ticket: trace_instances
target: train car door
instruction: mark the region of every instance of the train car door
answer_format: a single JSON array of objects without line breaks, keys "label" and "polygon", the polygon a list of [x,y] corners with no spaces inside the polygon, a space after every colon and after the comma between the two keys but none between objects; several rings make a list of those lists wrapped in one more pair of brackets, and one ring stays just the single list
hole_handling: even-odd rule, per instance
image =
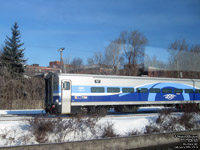
[{"label": "train car door", "polygon": [[71,113],[71,81],[69,80],[62,80],[62,93],[61,91],[62,97],[61,95],[62,101],[62,114],[67,114]]}]

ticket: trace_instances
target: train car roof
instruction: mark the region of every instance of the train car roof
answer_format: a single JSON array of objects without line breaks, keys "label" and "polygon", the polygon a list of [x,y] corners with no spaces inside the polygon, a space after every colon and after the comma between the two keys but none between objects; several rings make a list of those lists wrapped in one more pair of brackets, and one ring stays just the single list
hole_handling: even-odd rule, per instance
[{"label": "train car roof", "polygon": [[200,82],[200,79],[195,79],[179,78],[172,78],[152,77],[136,76],[127,76],[111,75],[104,75],[88,74],[76,74],[60,73],[56,73],[57,76],[67,76],[86,77],[101,78],[110,78],[115,79],[113,78],[118,79],[139,79],[154,80],[171,80],[186,81],[196,81]]}]

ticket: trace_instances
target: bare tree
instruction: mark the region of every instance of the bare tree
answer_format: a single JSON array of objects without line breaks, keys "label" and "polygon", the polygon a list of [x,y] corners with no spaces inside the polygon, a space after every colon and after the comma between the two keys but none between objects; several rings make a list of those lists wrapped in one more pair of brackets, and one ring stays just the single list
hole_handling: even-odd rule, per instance
[{"label": "bare tree", "polygon": [[108,65],[112,66],[113,70],[114,70],[114,74],[118,74],[118,70],[123,63],[123,59],[124,60],[122,56],[122,50],[120,42],[120,40],[118,39],[116,40],[111,41],[109,45],[105,48],[105,63]]},{"label": "bare tree", "polygon": [[139,69],[144,63],[144,61],[145,47],[148,41],[146,37],[141,33],[137,30],[136,30],[129,32],[125,31],[121,32],[120,36],[119,37],[119,41],[121,42],[123,51],[124,52],[124,56],[127,61],[127,64],[125,68],[126,72],[124,73],[127,75],[138,75],[139,73]]},{"label": "bare tree", "polygon": [[156,56],[151,57],[147,55],[145,57],[144,63],[146,68],[151,67],[153,67],[161,69],[168,69],[168,62],[166,62],[166,63],[159,60],[158,60]]},{"label": "bare tree", "polygon": [[200,45],[194,45],[193,47],[192,45],[191,52],[193,54],[191,60],[194,60],[189,62],[193,63],[191,65],[192,70],[195,71],[200,71],[200,64],[199,66],[200,62],[200,58],[199,60],[200,56]]},{"label": "bare tree", "polygon": [[196,78],[195,74],[193,73],[195,72],[199,72],[200,70],[200,65],[199,67],[200,61],[200,45],[193,45],[190,49],[189,51],[185,52],[181,60],[181,62],[184,61],[186,61],[181,64],[182,65],[188,66],[184,68],[188,69],[186,70],[193,72],[191,75],[193,75],[190,77]]},{"label": "bare tree", "polygon": [[198,53],[200,53],[200,45],[196,44],[198,45],[193,45],[191,48],[191,52]]},{"label": "bare tree", "polygon": [[119,37],[109,43],[109,44],[105,49],[105,53],[99,52],[95,52],[93,56],[93,57],[88,59],[88,64],[91,65],[101,65],[103,64],[108,65],[112,67],[114,71],[114,74],[118,74],[118,70],[123,64],[126,60],[125,71],[124,75],[139,75],[141,70],[139,69],[144,69],[144,54],[145,46],[148,42],[145,36],[137,30],[133,30],[135,31],[127,32],[128,31],[121,32]]},{"label": "bare tree", "polygon": [[200,53],[200,45],[195,45],[191,46],[184,40],[176,40],[170,45],[168,51],[170,55],[170,59],[169,57],[170,62],[169,65],[171,70],[175,70],[177,73],[175,77],[182,77],[182,76],[183,71],[186,75],[183,77],[192,78],[196,78],[196,72],[199,71],[200,71],[200,65],[199,67],[200,59],[199,61]]},{"label": "bare tree", "polygon": [[[180,75],[180,70],[183,70],[183,67],[187,67],[188,66],[184,64],[188,61],[186,58],[184,59],[185,55],[188,50],[188,45],[186,41],[184,40],[177,40],[175,41],[174,42],[170,44],[168,51],[169,52],[169,56],[170,58],[169,59],[170,63],[169,61],[170,69],[172,70],[176,70],[177,72],[177,76],[179,79]],[[184,60],[182,60],[183,58]]]},{"label": "bare tree", "polygon": [[170,59],[169,59],[172,66],[174,68],[179,69],[177,68],[178,64],[177,66],[178,62],[178,58],[181,52],[189,51],[188,50],[188,45],[185,40],[178,40],[174,41],[174,42],[170,44],[168,51],[170,56]]},{"label": "bare tree", "polygon": [[83,60],[80,58],[74,58],[71,62],[71,64],[75,72],[77,72],[83,65]]},{"label": "bare tree", "polygon": [[64,64],[70,64],[70,57],[66,57],[65,59],[64,57]]},{"label": "bare tree", "polygon": [[88,65],[94,65],[95,64],[100,65],[104,63],[104,57],[102,52],[98,51],[94,53],[93,57],[89,58],[88,58],[87,62],[88,60]]}]

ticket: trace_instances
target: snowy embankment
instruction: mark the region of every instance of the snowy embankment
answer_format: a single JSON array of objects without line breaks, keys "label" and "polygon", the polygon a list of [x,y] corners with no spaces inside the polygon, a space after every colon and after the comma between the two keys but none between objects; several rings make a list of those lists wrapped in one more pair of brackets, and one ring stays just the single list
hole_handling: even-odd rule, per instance
[{"label": "snowy embankment", "polygon": [[[20,145],[35,144],[39,144],[39,141],[38,143],[35,136],[34,136],[32,131],[31,131],[29,123],[26,121],[3,121],[1,122],[0,123],[0,146],[9,146]],[[135,118],[131,117],[104,117],[106,118],[101,118],[98,122],[98,126],[99,124],[101,128],[103,124],[104,125],[112,125],[114,131],[116,135],[123,136],[128,136],[129,132],[137,130],[138,131],[142,132],[145,128],[145,126],[149,124],[149,118],[147,117],[139,117]],[[80,133],[76,132],[67,134],[66,138],[62,142],[65,141],[73,141],[86,140],[95,139],[97,135],[102,133],[95,133],[95,137],[91,132],[90,129],[86,129],[86,131],[80,131]],[[49,138],[46,143],[55,142],[60,142],[62,141],[58,141],[56,140],[60,138],[60,136],[61,135],[57,135],[53,133],[49,135],[48,134]],[[100,130],[99,126],[98,128],[94,130]],[[55,137],[59,136],[59,138]],[[99,132],[101,131],[96,131]]]},{"label": "snowy embankment", "polygon": [[[22,145],[31,144],[36,144],[38,143],[35,138],[30,129],[30,125],[28,121],[27,120],[23,121],[19,120],[15,121],[12,121],[10,116],[17,118],[17,115],[32,114],[41,114],[45,111],[41,110],[0,110],[0,116],[2,121],[0,121],[0,146]],[[151,116],[152,117],[144,116],[126,116],[126,117],[118,115],[118,116],[113,115],[109,116],[108,114],[108,116],[101,118],[98,121],[98,125],[112,125],[112,127],[116,135],[123,136],[127,136],[128,133],[134,130],[141,131],[141,132],[144,130],[145,126],[149,124],[149,120],[153,118],[157,118],[157,115]],[[84,134],[82,133],[71,133],[66,137],[64,141],[70,141],[86,139],[91,139],[95,138],[95,137],[91,135],[90,131],[80,131],[82,132],[86,132],[88,133],[83,133],[88,136],[87,137],[82,135]],[[152,108],[148,107],[150,108],[142,108],[138,110],[140,111],[153,111],[162,109],[160,108]],[[55,141],[54,137],[55,135],[51,134],[53,135],[49,135],[50,139],[48,139],[48,143],[49,142]],[[6,117],[9,117],[8,121],[6,121]],[[98,134],[100,133],[96,133],[94,134]],[[99,130],[99,127],[98,129],[95,130]]]},{"label": "snowy embankment", "polygon": [[[118,114],[112,115],[107,115],[106,117],[94,118],[95,119],[87,118],[71,118],[65,117],[64,119],[53,121],[53,123],[48,121],[43,121],[42,119],[36,120],[32,119],[30,122],[30,116],[29,119],[12,121],[6,121],[6,117],[12,116],[18,116],[15,114],[41,114],[44,110],[15,110],[13,111],[5,110],[0,112],[0,117],[5,119],[1,119],[0,124],[0,146],[22,145],[43,143],[58,142],[70,141],[85,140],[95,139],[107,137],[120,136],[126,136],[138,134],[143,134],[148,132],[153,133],[153,131],[159,130],[163,132],[169,132],[167,131],[162,131],[163,127],[173,127],[172,131],[173,130],[186,130],[187,128],[183,121],[179,123],[177,118],[181,118],[182,113],[168,115],[167,113],[160,115],[156,113],[145,114],[143,113],[138,113],[130,115],[122,115]],[[147,107],[143,108],[139,108],[138,112],[155,112],[162,109],[162,107]],[[189,118],[185,123],[189,122],[192,124],[196,124],[195,128],[200,126],[200,115],[195,115],[195,118]],[[172,122],[176,121],[175,126]],[[38,128],[39,125],[42,128]],[[48,126],[48,129],[44,128]],[[194,129],[191,126],[190,129]]]}]

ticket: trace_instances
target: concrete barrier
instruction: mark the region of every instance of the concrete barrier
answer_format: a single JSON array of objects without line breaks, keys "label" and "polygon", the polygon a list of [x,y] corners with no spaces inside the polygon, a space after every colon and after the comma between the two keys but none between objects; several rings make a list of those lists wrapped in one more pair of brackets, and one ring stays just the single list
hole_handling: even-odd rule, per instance
[{"label": "concrete barrier", "polygon": [[193,150],[194,148],[198,149],[200,141],[199,140],[200,134],[200,130],[194,130],[192,131],[177,132],[167,133],[157,134],[147,135],[135,136],[116,138],[101,139],[95,140],[82,141],[72,142],[57,143],[45,144],[31,145],[23,146],[5,147],[1,147],[0,150],[117,150],[132,149],[146,147],[162,146],[163,145],[173,145],[173,149],[179,149],[184,146],[184,147],[188,146],[187,147],[183,149],[192,149],[192,148],[188,147],[193,145]]}]

